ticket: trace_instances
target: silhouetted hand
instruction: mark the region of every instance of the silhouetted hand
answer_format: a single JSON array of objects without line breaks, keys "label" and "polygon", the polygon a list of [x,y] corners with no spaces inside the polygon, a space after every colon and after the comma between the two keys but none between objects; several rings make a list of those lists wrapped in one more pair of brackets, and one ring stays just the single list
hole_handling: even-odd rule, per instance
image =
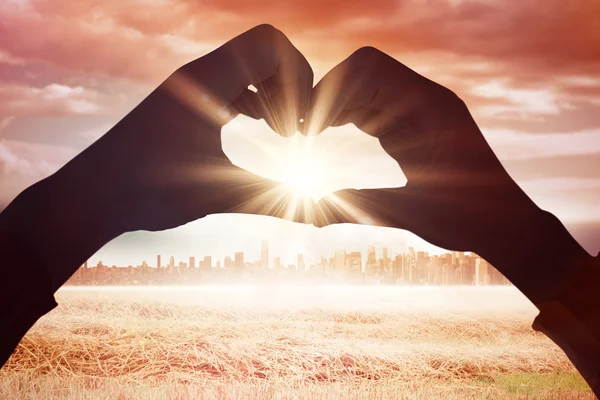
[{"label": "silhouetted hand", "polygon": [[[112,175],[107,180],[108,185],[120,184],[123,198],[127,200],[124,217],[126,231],[141,229],[158,230],[175,227],[210,214],[232,211],[281,216],[277,213],[278,207],[265,208],[266,198],[272,200],[282,194],[278,183],[266,180],[233,165],[224,153],[221,144],[221,127],[242,111],[254,118],[264,117],[274,130],[283,135],[291,135],[297,131],[300,119],[305,117],[313,84],[313,72],[306,59],[281,32],[268,25],[261,25],[235,38],[211,53],[180,68],[111,131],[80,157],[86,169],[104,169],[101,161],[90,164],[86,153],[95,153],[99,159],[111,164]],[[247,88],[251,84],[259,89],[256,93]],[[87,176],[97,175],[96,171],[90,171]]]},{"label": "silhouetted hand", "polygon": [[[319,204],[321,214],[320,225],[335,223],[366,223],[409,230],[431,243],[445,249],[476,252],[496,266],[531,298],[539,299],[555,292],[562,282],[564,270],[555,269],[544,255],[555,243],[566,258],[586,254],[566,231],[555,217],[537,207],[507,173],[484,138],[464,103],[450,90],[423,77],[389,56],[374,48],[367,47],[358,50],[328,73],[314,88],[306,130],[308,134],[315,134],[327,127],[354,123],[359,129],[378,138],[385,151],[398,162],[407,178],[406,187],[385,189],[341,190],[332,199],[323,199]],[[539,269],[529,267],[528,263],[539,263],[547,268],[541,278]]]},{"label": "silhouetted hand", "polygon": [[[161,230],[175,227],[211,214],[227,212],[256,213],[303,221],[301,208],[291,215],[286,213],[287,194],[278,183],[261,178],[233,165],[224,153],[221,144],[221,127],[241,111],[255,118],[264,117],[273,129],[284,135],[295,133],[308,108],[313,82],[313,72],[306,59],[281,32],[268,25],[260,25],[233,39],[211,53],[180,68],[112,129],[55,174],[24,191],[2,215],[0,230],[12,233],[33,246],[48,267],[53,270],[54,288],[58,288],[84,261],[107,242],[123,233],[138,230]],[[247,88],[252,84],[259,90],[255,93]]]}]

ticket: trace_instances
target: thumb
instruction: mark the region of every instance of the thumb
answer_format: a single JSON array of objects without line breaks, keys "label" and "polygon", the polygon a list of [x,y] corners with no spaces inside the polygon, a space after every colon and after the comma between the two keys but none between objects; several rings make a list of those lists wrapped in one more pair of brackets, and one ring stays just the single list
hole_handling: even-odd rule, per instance
[{"label": "thumb", "polygon": [[408,189],[402,188],[370,189],[346,189],[338,191],[327,197],[320,200],[317,205],[318,218],[315,225],[321,227],[334,224],[347,223],[370,225],[411,230],[417,217],[417,199],[410,193]]},{"label": "thumb", "polygon": [[312,199],[298,199],[279,182],[273,181],[251,173],[232,164],[224,171],[216,171],[212,180],[207,177],[204,185],[194,188],[187,198],[191,200],[189,204],[190,213],[197,217],[211,214],[228,213],[237,213],[269,216],[301,223],[309,223],[316,205]]}]

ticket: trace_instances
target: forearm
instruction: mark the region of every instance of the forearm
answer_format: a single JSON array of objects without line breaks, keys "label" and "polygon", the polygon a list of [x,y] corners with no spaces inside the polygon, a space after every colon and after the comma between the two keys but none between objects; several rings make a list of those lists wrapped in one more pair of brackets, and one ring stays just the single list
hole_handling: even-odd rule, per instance
[{"label": "forearm", "polygon": [[2,261],[3,275],[0,291],[0,304],[2,304],[2,311],[0,315],[0,368],[7,361],[23,336],[38,319],[57,305],[50,289],[50,281],[36,253],[25,243],[6,233],[0,232],[0,256]]},{"label": "forearm", "polygon": [[532,222],[523,221],[513,238],[507,237],[505,241],[504,252],[493,252],[488,260],[494,265],[526,296],[527,296],[541,312],[533,323],[533,328],[544,333],[562,349],[596,394],[600,396],[600,307],[598,296],[600,288],[600,259],[589,255],[576,241],[557,218],[549,213],[543,212]]},{"label": "forearm", "polygon": [[109,167],[103,168],[95,164],[89,148],[84,158],[81,154],[53,175],[29,187],[13,200],[0,216],[0,232],[4,232],[26,243],[39,257],[51,281],[51,289],[54,293],[77,269],[86,260],[105,244],[124,232],[122,220],[124,198],[110,181]]},{"label": "forearm", "polygon": [[533,323],[534,329],[544,333],[562,349],[592,389],[597,397],[600,397],[600,300],[597,292],[600,287],[600,259],[597,257],[590,260],[570,281],[566,283],[563,292],[554,300],[536,305],[541,311]]},{"label": "forearm", "polygon": [[490,226],[490,231],[494,231],[487,240],[486,246],[490,250],[484,250],[479,254],[485,258],[505,276],[526,296],[536,305],[555,299],[564,289],[566,283],[593,258],[572,236],[557,217],[536,207],[511,218],[514,223],[506,223],[502,225]]},{"label": "forearm", "polygon": [[29,187],[13,200],[0,215],[0,253],[1,267],[5,270],[0,293],[0,299],[3,309],[0,315],[0,367],[6,362],[21,339],[37,320],[56,306],[53,295],[85,261],[105,244],[123,232],[121,221],[118,191],[107,184],[104,173],[93,176],[88,163],[93,157],[84,159],[86,165],[79,159],[75,159],[55,174]]}]

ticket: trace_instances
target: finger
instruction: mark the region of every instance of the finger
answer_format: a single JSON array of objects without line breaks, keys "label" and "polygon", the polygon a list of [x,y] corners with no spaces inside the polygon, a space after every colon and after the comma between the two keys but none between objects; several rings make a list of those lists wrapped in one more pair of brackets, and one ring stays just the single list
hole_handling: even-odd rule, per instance
[{"label": "finger", "polygon": [[195,173],[196,179],[193,184],[186,183],[185,190],[171,191],[177,202],[177,209],[183,220],[190,221],[210,214],[227,213],[239,213],[269,216],[301,223],[311,223],[316,204],[312,199],[299,199],[284,186],[280,183],[256,175],[234,165],[217,168],[203,169]]},{"label": "finger", "polygon": [[352,54],[331,70],[318,82],[313,91],[308,116],[308,128],[312,134],[316,134],[340,120],[340,116],[349,111],[364,107],[365,104],[369,104],[379,91],[380,80],[377,76],[382,53],[372,48],[362,48]]},{"label": "finger", "polygon": [[321,226],[344,223],[372,225],[404,229],[410,229],[414,225],[410,222],[418,215],[417,205],[419,200],[411,195],[410,191],[405,188],[395,188],[391,189],[363,189],[359,190],[351,189],[340,190],[329,196],[320,200],[317,205],[319,217],[318,222],[314,225]]},{"label": "finger", "polygon": [[[309,127],[312,132],[319,132],[329,126],[333,126],[356,122],[357,115],[353,112],[368,109],[373,111],[381,121],[376,126],[391,124],[393,118],[400,119],[413,112],[416,106],[430,97],[431,87],[439,86],[425,78],[379,50],[370,47],[366,47],[358,50],[327,73],[314,89],[309,110]],[[381,132],[377,129],[364,132],[376,136]]]},{"label": "finger", "polygon": [[226,200],[219,203],[219,207],[228,206],[227,210],[221,212],[228,212],[250,214],[275,217],[277,218],[300,223],[312,223],[312,216],[316,208],[316,204],[311,198],[299,198],[283,185],[281,183],[268,180],[245,171],[239,171],[237,175],[237,180],[243,182],[234,186],[227,190]]},{"label": "finger", "polygon": [[252,91],[247,89],[231,104],[232,111],[236,114],[243,114],[249,117],[255,119],[261,119],[264,112],[262,109],[261,103],[256,93]]},{"label": "finger", "polygon": [[339,126],[347,124],[350,122],[362,131],[378,138],[383,148],[390,156],[396,160],[402,160],[404,168],[411,162],[411,155],[424,151],[423,146],[428,144],[420,133],[420,127],[414,123],[412,118],[408,116],[403,119],[398,119],[391,115],[383,112],[378,112],[370,108],[364,107],[356,107],[356,108],[344,111],[339,114],[336,119],[331,122],[331,126]]},{"label": "finger", "polygon": [[411,232],[423,239],[440,247],[447,248],[457,248],[457,242],[455,237],[445,234],[450,226],[461,226],[461,217],[452,213],[438,212],[442,209],[452,203],[455,199],[440,197],[432,198],[428,192],[421,194],[419,189],[407,187],[388,189],[364,189],[358,190],[348,189],[335,192],[333,196],[321,200],[317,205],[320,215],[324,216],[316,225],[321,227],[334,224],[347,223],[360,224],[403,229]]},{"label": "finger", "polygon": [[[313,83],[313,72],[307,61],[282,32],[268,25],[260,25],[231,40],[209,54],[182,67],[162,85],[203,116],[212,118],[221,110],[229,108],[245,92],[250,84],[258,88],[257,95],[265,111],[260,115],[282,135],[296,132],[299,119],[306,114]],[[216,118],[215,123],[223,122]]]},{"label": "finger", "polygon": [[257,84],[256,98],[260,103],[257,108],[271,128],[283,136],[291,136],[301,129],[309,106],[313,83],[313,71],[305,57],[300,53],[286,37],[282,36],[274,47],[279,63],[278,67],[273,75]]}]

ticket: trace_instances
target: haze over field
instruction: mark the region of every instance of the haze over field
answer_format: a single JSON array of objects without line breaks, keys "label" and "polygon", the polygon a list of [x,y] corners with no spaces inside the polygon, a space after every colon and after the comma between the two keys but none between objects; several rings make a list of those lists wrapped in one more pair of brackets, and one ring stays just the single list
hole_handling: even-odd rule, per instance
[{"label": "haze over field", "polygon": [[57,295],[59,307],[40,320],[23,340],[0,374],[0,398],[42,397],[49,399],[133,398],[138,399],[365,399],[520,399],[524,398],[593,399],[593,395],[561,350],[547,338],[530,328],[537,311],[515,288],[420,288],[347,286],[299,287],[240,286],[230,287],[197,287],[127,288],[120,287],[86,288],[62,288]]}]

